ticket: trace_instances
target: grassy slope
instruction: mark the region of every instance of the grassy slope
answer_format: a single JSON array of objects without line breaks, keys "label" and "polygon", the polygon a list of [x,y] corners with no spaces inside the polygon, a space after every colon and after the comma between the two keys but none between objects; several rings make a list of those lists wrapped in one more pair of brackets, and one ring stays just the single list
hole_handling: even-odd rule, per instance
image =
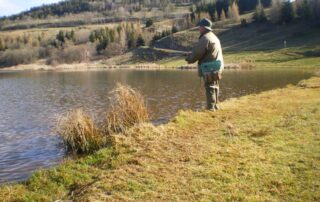
[{"label": "grassy slope", "polygon": [[232,99],[222,103],[223,110],[216,112],[202,112],[182,111],[168,124],[156,127],[146,124],[132,129],[125,134],[116,136],[115,140],[116,144],[115,148],[106,148],[92,155],[75,160],[70,160],[51,170],[38,171],[25,184],[11,185],[0,188],[0,198],[5,201],[50,201],[60,199],[73,199],[77,201],[111,200],[139,200],[143,201],[158,200],[211,201],[320,201],[320,160],[320,142],[319,135],[320,127],[318,123],[320,118],[320,78],[316,77],[305,81],[300,82],[299,86],[290,86],[284,89],[273,90],[257,95],[251,95],[236,99]]},{"label": "grassy slope", "polygon": [[[225,64],[238,64],[248,61],[258,68],[264,67],[271,68],[308,68],[312,69],[320,66],[320,45],[320,37],[318,37],[320,29],[301,24],[294,24],[286,26],[282,26],[267,24],[260,25],[250,24],[245,28],[234,25],[229,25],[226,27],[213,30],[220,38],[224,51]],[[186,51],[190,51],[193,45],[198,40],[198,31],[195,29],[190,29],[173,34],[156,42],[155,47],[146,52],[152,53],[152,57],[140,51],[131,52],[119,57],[127,58],[127,60],[117,60],[126,63],[154,62],[157,64],[172,68],[187,65],[183,57],[169,54],[171,50]],[[287,40],[287,48],[283,48],[283,40]]]},{"label": "grassy slope", "polygon": [[[242,27],[236,24],[219,26],[212,31],[219,37],[223,47],[225,60],[226,64],[234,63],[235,65],[245,61],[253,62],[255,67],[272,67],[276,68],[283,67],[315,68],[320,66],[320,46],[315,44],[320,44],[320,29],[301,23],[286,25],[273,25],[268,23],[264,24],[257,24],[251,23],[246,27]],[[191,29],[176,33],[160,40],[154,46],[165,49],[171,49],[189,51],[198,39],[198,33],[197,29]],[[186,65],[186,64],[181,57],[175,57],[162,60],[158,60],[157,63],[168,67],[176,67]],[[318,54],[311,56],[306,56],[305,53],[311,51],[312,51]],[[251,18],[249,14],[241,17],[248,20]],[[284,44],[283,43],[286,39],[288,48],[283,49]]]},{"label": "grassy slope", "polygon": [[[314,46],[310,47],[290,48],[285,49],[265,51],[224,51],[224,59],[226,64],[238,64],[247,61],[253,64],[255,68],[291,68],[298,69],[296,68],[307,69],[315,69],[320,67],[320,56],[319,58],[320,50],[320,46]],[[157,61],[157,63],[167,67],[176,67],[180,66],[187,65],[183,58],[179,57],[174,57],[166,59]]]}]

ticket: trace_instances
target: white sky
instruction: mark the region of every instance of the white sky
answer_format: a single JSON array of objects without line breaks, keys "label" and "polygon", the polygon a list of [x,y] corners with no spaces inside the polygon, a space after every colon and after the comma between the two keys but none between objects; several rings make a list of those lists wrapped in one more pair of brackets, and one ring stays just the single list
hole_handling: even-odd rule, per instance
[{"label": "white sky", "polygon": [[0,16],[6,16],[19,13],[23,11],[25,11],[31,8],[31,7],[40,6],[44,4],[56,3],[57,2],[62,1],[60,0],[0,0]]}]

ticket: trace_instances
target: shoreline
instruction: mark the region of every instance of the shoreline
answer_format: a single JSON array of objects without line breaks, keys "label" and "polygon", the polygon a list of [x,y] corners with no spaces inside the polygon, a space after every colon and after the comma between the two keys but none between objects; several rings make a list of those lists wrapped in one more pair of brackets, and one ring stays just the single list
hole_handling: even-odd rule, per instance
[{"label": "shoreline", "polygon": [[[95,71],[104,70],[121,69],[126,69],[149,70],[197,70],[197,64],[187,65],[175,66],[169,67],[164,65],[160,65],[155,63],[128,64],[123,64],[119,65],[113,64],[104,64],[99,61],[98,62],[80,63],[65,64],[55,65],[57,66],[36,63],[28,64],[23,64],[4,68],[0,68],[0,73],[5,72],[40,71]],[[249,70],[254,69],[254,67],[246,68],[241,68],[241,66],[237,64],[226,64],[224,70]]]},{"label": "shoreline", "polygon": [[[221,103],[223,109],[214,113],[208,112],[181,111],[168,123],[156,127],[149,123],[132,128],[123,135],[115,135],[116,147],[103,149],[91,155],[67,161],[53,168],[37,171],[24,183],[18,183],[7,185],[0,185],[0,197],[7,201],[16,200],[36,200],[49,201],[62,199],[91,200],[131,199],[150,200],[157,198],[157,193],[161,193],[164,200],[174,196],[183,199],[200,194],[203,187],[212,191],[201,195],[209,197],[211,193],[217,193],[216,197],[223,200],[241,194],[244,201],[258,197],[265,200],[296,199],[294,200],[320,199],[318,192],[311,188],[319,172],[309,167],[320,152],[315,145],[318,141],[312,131],[320,131],[316,120],[320,117],[319,99],[320,77],[314,77],[302,81],[297,85],[263,92],[259,94],[230,99]],[[303,158],[303,164],[309,172],[299,172],[296,177],[294,173],[288,172],[287,167],[295,162],[297,158]],[[198,181],[206,172],[214,172],[216,183],[207,186],[205,181]],[[228,192],[233,189],[247,183],[255,185],[233,192]],[[246,177],[238,176],[239,165]],[[188,180],[189,186],[177,182]],[[225,180],[228,175],[237,175],[237,179],[233,177]],[[269,190],[282,190],[269,195]],[[127,182],[134,182],[138,185],[133,187]],[[173,187],[174,192],[168,191],[166,187]],[[257,109],[262,115],[256,118]],[[278,188],[278,183],[287,185]],[[259,172],[255,173],[251,168],[256,168]],[[278,181],[275,185],[269,185],[274,181]],[[205,179],[211,179],[210,176],[205,175]],[[150,179],[154,185],[150,187]],[[190,193],[189,188],[195,191]],[[131,191],[127,192],[129,186]],[[149,190],[150,194],[145,195]]]}]

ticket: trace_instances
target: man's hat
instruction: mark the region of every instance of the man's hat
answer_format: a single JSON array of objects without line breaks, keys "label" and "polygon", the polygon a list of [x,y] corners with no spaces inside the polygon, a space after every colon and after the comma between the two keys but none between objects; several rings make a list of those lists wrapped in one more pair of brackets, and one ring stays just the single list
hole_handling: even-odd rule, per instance
[{"label": "man's hat", "polygon": [[201,20],[198,24],[198,26],[204,27],[206,29],[210,31],[212,31],[212,27],[211,29],[212,25],[212,23],[209,19],[205,18]]}]

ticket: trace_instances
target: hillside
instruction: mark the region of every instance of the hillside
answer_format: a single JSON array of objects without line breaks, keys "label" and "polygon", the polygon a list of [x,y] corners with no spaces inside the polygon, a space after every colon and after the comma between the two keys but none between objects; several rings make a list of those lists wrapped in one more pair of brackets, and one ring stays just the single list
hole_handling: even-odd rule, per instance
[{"label": "hillside", "polygon": [[19,29],[42,28],[65,27],[110,23],[127,21],[137,21],[141,20],[145,21],[145,19],[150,18],[157,20],[178,18],[189,13],[189,9],[190,3],[182,3],[178,1],[171,2],[167,0],[158,1],[140,2],[115,1],[97,0],[67,0],[57,3],[31,8],[30,10],[14,15],[0,18],[0,30],[15,30]]},{"label": "hillside", "polygon": [[[259,25],[251,24],[246,27],[235,26],[224,28],[214,29],[213,31],[219,38],[225,51],[271,50],[284,48],[284,41],[286,41],[286,47],[288,48],[312,46],[316,44],[320,44],[320,36],[319,38],[320,28],[310,26],[303,24],[298,24],[283,26],[268,24]],[[179,50],[190,50],[195,42],[197,41],[199,35],[197,30],[189,30],[180,32],[167,37],[160,40],[155,43],[154,47]]]}]

